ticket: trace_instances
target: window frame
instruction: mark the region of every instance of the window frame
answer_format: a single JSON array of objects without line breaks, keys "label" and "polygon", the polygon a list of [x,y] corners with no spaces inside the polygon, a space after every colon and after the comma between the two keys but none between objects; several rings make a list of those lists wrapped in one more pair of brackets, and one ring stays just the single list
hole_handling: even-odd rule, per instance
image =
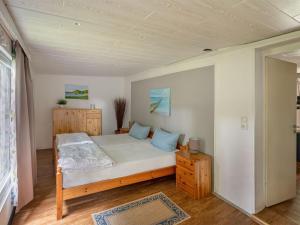
[{"label": "window frame", "polygon": [[[9,169],[8,173],[0,180],[0,213],[2,209],[7,199],[7,198],[11,192],[12,186],[12,182],[11,177],[12,179],[12,172],[11,163],[10,161]],[[11,80],[14,71],[13,66],[13,59],[11,54],[7,52],[7,51],[4,47],[0,45],[0,63],[2,64],[10,70],[10,92],[12,91],[12,84],[13,86],[12,79]],[[12,97],[11,92],[10,95],[10,115],[12,112],[12,104],[11,106]],[[11,154],[11,145],[9,148],[9,154]],[[12,127],[9,128],[12,129]]]}]

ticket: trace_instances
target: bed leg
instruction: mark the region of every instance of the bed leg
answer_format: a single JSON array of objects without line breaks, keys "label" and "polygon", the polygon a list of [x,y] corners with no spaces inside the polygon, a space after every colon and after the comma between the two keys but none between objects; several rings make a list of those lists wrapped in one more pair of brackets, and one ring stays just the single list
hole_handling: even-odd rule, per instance
[{"label": "bed leg", "polygon": [[54,170],[53,171],[54,175],[56,175],[57,169],[57,162],[58,158],[57,153],[57,147],[55,146],[55,142],[53,139],[53,149],[52,147],[53,151],[53,160]]},{"label": "bed leg", "polygon": [[59,167],[57,167],[56,178],[56,210],[57,220],[58,220],[62,219],[63,207],[63,200],[62,183],[62,175],[61,168]]}]

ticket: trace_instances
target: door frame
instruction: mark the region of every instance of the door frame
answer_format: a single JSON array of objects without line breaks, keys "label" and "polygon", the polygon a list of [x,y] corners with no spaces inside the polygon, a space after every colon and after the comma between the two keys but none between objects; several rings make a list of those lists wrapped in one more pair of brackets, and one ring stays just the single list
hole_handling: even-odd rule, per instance
[{"label": "door frame", "polygon": [[[287,44],[280,46],[276,48],[259,49],[256,50],[257,55],[261,58],[257,58],[257,62],[261,63],[260,68],[258,68],[256,72],[256,76],[262,76],[262,83],[263,81],[262,90],[263,97],[262,108],[262,122],[263,120],[262,129],[262,141],[261,146],[262,154],[263,160],[262,158],[263,178],[263,197],[264,197],[263,201],[263,205],[258,206],[255,211],[258,212],[265,208],[267,204],[267,175],[268,161],[267,159],[269,147],[268,138],[268,113],[269,115],[268,106],[268,84],[266,80],[266,57],[271,57],[278,54],[290,52],[296,49],[300,49],[300,42],[296,42],[298,43]],[[295,156],[295,160],[297,160],[296,155]]]}]

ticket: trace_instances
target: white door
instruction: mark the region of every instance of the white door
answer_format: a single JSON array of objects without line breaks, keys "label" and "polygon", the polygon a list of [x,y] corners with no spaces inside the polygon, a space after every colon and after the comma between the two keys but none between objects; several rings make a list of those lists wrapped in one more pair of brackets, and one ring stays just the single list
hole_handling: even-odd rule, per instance
[{"label": "white door", "polygon": [[272,58],[266,57],[265,63],[266,73],[266,156],[266,205],[269,206],[294,198],[296,195],[296,135],[293,127],[296,125],[296,72],[297,68],[296,64],[287,62]]}]

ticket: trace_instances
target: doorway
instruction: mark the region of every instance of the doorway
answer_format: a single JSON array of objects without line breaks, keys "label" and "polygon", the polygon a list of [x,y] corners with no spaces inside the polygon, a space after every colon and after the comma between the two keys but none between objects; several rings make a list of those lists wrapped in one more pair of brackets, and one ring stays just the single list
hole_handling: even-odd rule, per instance
[{"label": "doorway", "polygon": [[297,64],[300,65],[300,50],[287,53],[282,53],[275,55],[265,57],[264,61],[265,79],[265,135],[265,202],[267,207],[255,216],[269,224],[292,224],[290,225],[300,224],[300,182],[297,175],[299,171],[297,161],[300,157],[300,97],[296,97],[300,94],[300,88],[297,92],[298,85],[297,70]]}]

